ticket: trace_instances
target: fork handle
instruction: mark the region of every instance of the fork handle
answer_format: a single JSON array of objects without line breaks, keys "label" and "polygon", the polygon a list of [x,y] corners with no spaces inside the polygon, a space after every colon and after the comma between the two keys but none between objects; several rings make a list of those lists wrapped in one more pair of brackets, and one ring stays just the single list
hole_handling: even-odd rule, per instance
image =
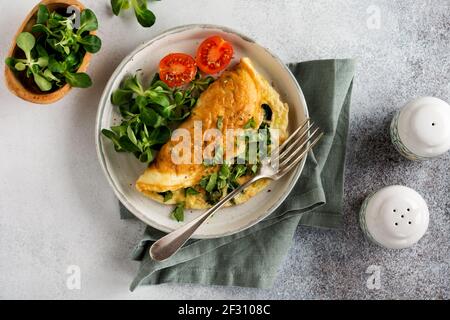
[{"label": "fork handle", "polygon": [[186,224],[156,241],[151,247],[149,252],[152,259],[158,261],[162,261],[167,259],[177,252],[203,223],[226,203],[233,198],[244,189],[254,182],[260,179],[262,177],[255,176],[228,194],[212,207],[197,218]]}]

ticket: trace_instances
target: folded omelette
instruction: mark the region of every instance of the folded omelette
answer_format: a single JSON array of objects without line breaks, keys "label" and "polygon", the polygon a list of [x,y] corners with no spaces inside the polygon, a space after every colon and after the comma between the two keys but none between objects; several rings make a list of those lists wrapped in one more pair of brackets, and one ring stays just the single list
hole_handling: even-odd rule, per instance
[{"label": "folded omelette", "polygon": [[[221,129],[224,136],[227,129],[245,129],[250,120],[255,128],[259,128],[264,121],[272,129],[278,129],[280,143],[287,138],[288,114],[288,105],[282,102],[279,95],[275,90],[254,68],[249,58],[243,58],[233,69],[223,72],[219,78],[200,96],[190,115],[179,127],[188,130],[194,137],[194,125],[195,121],[201,121],[203,133],[208,129]],[[206,191],[200,186],[203,178],[220,170],[220,165],[207,166],[202,163],[175,164],[172,160],[172,149],[180,142],[171,140],[162,147],[155,159],[136,182],[136,189],[156,201],[169,205],[184,202],[185,208],[200,209],[211,207],[212,203],[205,197]],[[238,204],[246,201],[268,185],[269,180],[265,179],[256,182],[247,188],[233,200],[233,204]],[[271,113],[270,119],[265,118],[266,112],[263,107],[270,107]],[[245,175],[238,179],[240,185],[251,176]],[[186,193],[186,188],[195,188],[198,194]],[[165,195],[168,191],[171,196],[169,200]],[[218,128],[218,121],[222,122]],[[194,145],[192,149],[194,154]]]}]

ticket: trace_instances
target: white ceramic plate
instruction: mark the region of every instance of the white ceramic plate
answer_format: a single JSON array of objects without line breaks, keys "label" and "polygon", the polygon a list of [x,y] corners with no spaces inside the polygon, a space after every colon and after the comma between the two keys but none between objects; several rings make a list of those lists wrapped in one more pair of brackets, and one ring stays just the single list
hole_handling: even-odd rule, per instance
[{"label": "white ceramic plate", "polygon": [[[173,207],[160,204],[144,196],[136,190],[134,184],[138,177],[145,170],[145,165],[139,162],[133,155],[115,152],[113,145],[108,139],[102,136],[101,129],[120,123],[121,118],[116,107],[110,103],[110,97],[112,92],[117,89],[126,75],[133,74],[138,70],[142,70],[146,80],[150,81],[157,69],[161,58],[172,52],[184,52],[194,56],[198,45],[209,36],[218,34],[233,44],[235,51],[235,56],[232,64],[236,63],[240,58],[245,56],[251,58],[255,68],[271,82],[280,94],[283,101],[288,103],[290,107],[289,114],[290,128],[295,128],[306,118],[308,113],[306,103],[299,85],[289,70],[276,56],[247,37],[225,27],[210,25],[189,25],[172,29],[160,35],[141,46],[124,59],[114,72],[105,89],[100,102],[96,123],[96,141],[99,160],[109,182],[118,198],[135,216],[149,225],[165,232],[169,232],[179,227],[179,223],[169,217]],[[268,188],[271,192],[264,190],[244,204],[223,209],[212,217],[195,233],[194,238],[214,238],[229,235],[240,231],[252,226],[273,212],[285,199],[292,189],[300,175],[304,165],[304,160],[296,170],[282,179],[271,183]],[[185,221],[190,221],[200,214],[200,210],[186,210]]]}]

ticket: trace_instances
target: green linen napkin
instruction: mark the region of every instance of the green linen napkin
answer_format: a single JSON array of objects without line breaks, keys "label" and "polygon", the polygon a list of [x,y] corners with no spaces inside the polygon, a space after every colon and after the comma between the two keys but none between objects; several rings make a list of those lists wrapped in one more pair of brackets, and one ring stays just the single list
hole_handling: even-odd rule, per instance
[{"label": "green linen napkin", "polygon": [[[343,179],[346,143],[349,121],[349,112],[354,72],[354,60],[319,60],[288,65],[300,84],[306,99],[311,119],[318,124],[325,134],[321,141],[309,155],[300,179],[289,196],[281,206],[267,218],[254,226],[237,234],[216,239],[191,240],[174,256],[163,262],[154,262],[149,256],[148,250],[152,243],[165,234],[148,226],[142,239],[133,252],[133,259],[141,261],[140,269],[129,289],[134,290],[137,286],[167,283],[194,283],[208,285],[218,285],[252,287],[270,287],[275,279],[278,269],[289,249],[298,224],[328,228],[339,228],[342,224]],[[121,205],[121,218],[128,218],[133,216]]]}]

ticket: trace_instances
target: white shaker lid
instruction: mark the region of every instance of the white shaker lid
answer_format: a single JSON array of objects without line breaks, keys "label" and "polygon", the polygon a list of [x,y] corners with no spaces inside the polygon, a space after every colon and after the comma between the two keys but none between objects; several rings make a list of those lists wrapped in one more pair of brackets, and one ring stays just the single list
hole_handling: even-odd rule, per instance
[{"label": "white shaker lid", "polygon": [[444,101],[440,99],[432,97],[421,97],[410,102],[404,106],[400,113],[398,121],[398,130],[400,138],[406,147],[415,154],[425,157],[432,157],[437,156],[446,152],[450,149],[450,105]]},{"label": "white shaker lid", "polygon": [[429,213],[427,205],[422,196],[412,189],[404,186],[395,185],[381,189],[370,197],[365,211],[361,213],[364,217],[366,231],[372,240],[382,246],[393,249],[399,249],[406,248],[411,246],[420,240],[427,230],[429,222]]}]

